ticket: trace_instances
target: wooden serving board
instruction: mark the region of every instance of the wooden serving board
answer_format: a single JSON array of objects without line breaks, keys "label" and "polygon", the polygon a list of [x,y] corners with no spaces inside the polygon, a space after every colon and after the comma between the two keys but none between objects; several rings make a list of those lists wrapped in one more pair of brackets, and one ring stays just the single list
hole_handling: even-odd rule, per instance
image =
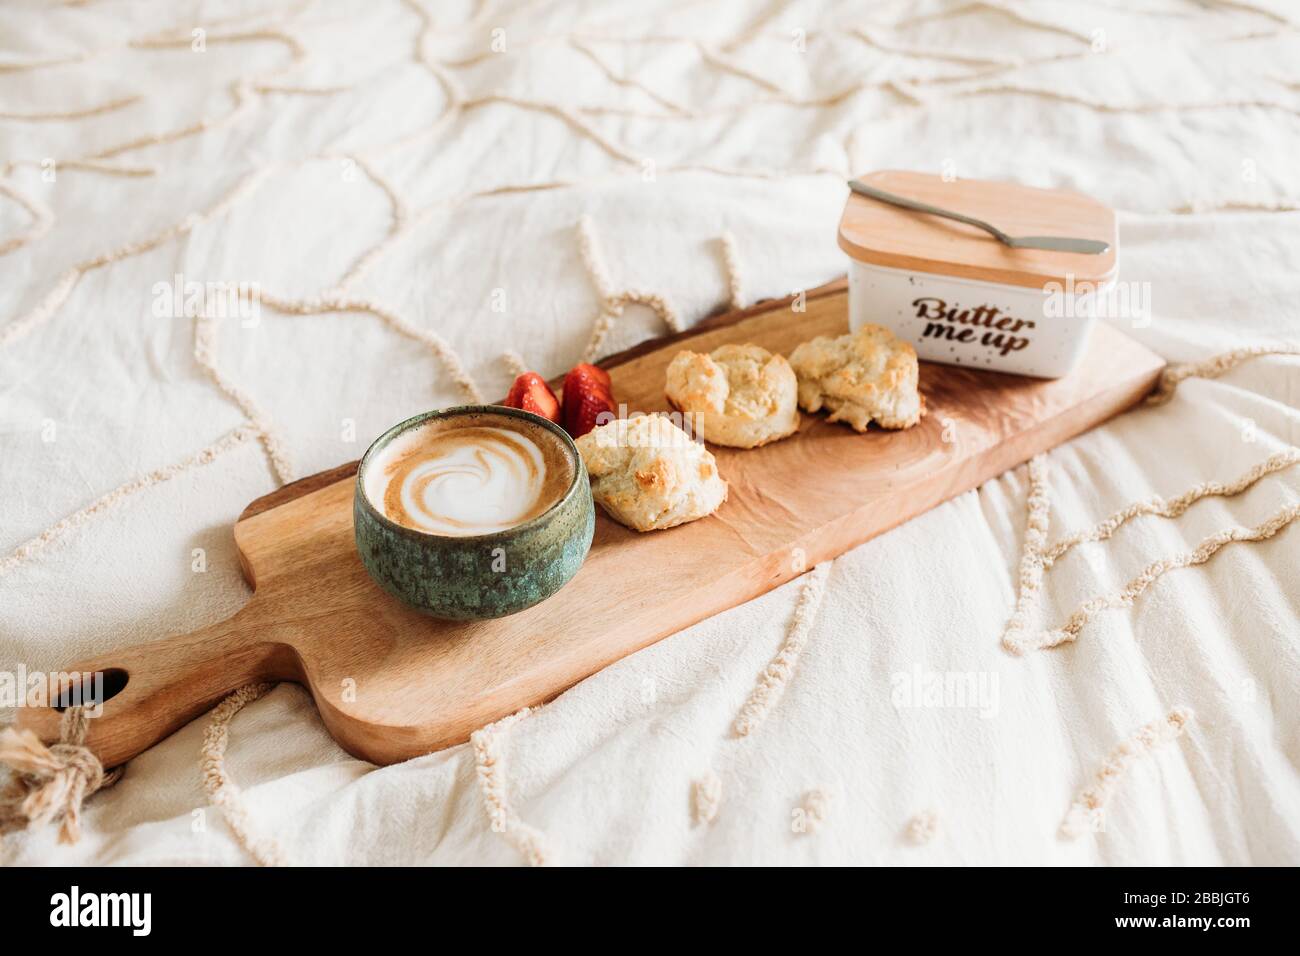
[{"label": "wooden serving board", "polygon": [[[912,430],[860,433],[807,414],[797,435],[754,451],[712,448],[731,494],[716,515],[667,531],[639,535],[599,514],[591,553],[577,576],[558,595],[513,617],[478,623],[445,623],[414,613],[370,581],[355,552],[351,514],[355,463],[287,486],[251,504],[235,525],[234,535],[254,597],[236,616],[194,633],[130,648],[68,669],[109,672],[108,686],[124,685],[90,724],[88,742],[107,767],[121,764],[204,712],[232,690],[255,680],[293,680],[308,687],[331,734],[353,755],[387,764],[465,741],[473,730],[522,707],[546,701],[605,666],[702,619],[740,604],[1108,419],[1149,392],[1164,364],[1160,358],[1107,324],[1097,322],[1087,355],[1074,375],[1051,381],[923,363],[920,377],[929,412]],[[728,342],[754,342],[787,355],[803,339],[847,331],[847,292],[842,281],[808,294],[803,314],[788,299],[709,320],[687,333],[654,341],[606,361],[618,400],[639,411],[667,410],[663,389],[665,367],[682,346],[703,352]],[[50,741],[58,736],[58,713],[23,707],[19,720]]]}]

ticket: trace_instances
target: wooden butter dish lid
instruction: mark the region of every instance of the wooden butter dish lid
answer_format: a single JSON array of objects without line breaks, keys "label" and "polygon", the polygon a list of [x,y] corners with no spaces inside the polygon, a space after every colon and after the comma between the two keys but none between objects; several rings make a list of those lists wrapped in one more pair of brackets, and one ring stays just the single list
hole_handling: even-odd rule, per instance
[{"label": "wooden butter dish lid", "polygon": [[1103,203],[1078,193],[1060,189],[1043,189],[1012,183],[963,179],[946,181],[938,174],[891,170],[871,173],[857,178],[880,189],[989,222],[1011,236],[1059,236],[1104,240],[1111,248],[1099,255],[1010,248],[979,228],[948,219],[908,210],[851,192],[839,226],[839,246],[855,260],[885,267],[1040,289],[1046,282],[1064,282],[1069,274],[1077,282],[1104,283],[1115,276],[1117,265],[1117,229],[1114,211]]}]

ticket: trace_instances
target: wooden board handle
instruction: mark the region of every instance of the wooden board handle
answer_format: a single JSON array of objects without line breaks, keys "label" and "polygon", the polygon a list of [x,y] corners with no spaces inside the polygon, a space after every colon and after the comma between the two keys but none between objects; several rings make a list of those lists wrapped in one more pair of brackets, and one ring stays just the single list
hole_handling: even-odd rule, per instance
[{"label": "wooden board handle", "polygon": [[[193,633],[126,648],[65,669],[69,675],[102,675],[102,707],[91,708],[86,743],[107,769],[128,761],[214,706],[226,695],[244,685],[265,680],[298,679],[300,664],[295,650],[275,639],[275,629],[251,627],[243,613]],[[46,744],[59,741],[62,702],[78,702],[94,695],[94,683],[89,690],[51,702],[53,707],[19,707],[17,726],[33,730]]]}]

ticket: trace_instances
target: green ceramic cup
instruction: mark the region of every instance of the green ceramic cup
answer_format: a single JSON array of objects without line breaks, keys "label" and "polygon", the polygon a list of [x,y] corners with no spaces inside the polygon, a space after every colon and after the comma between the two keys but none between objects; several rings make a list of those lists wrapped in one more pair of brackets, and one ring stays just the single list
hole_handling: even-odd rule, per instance
[{"label": "green ceramic cup", "polygon": [[[358,469],[353,511],[356,549],[370,577],[391,595],[423,613],[450,620],[477,620],[503,617],[531,607],[554,594],[574,576],[590,550],[595,524],[594,506],[586,469],[573,441],[560,426],[526,411],[500,406],[476,405],[451,407],[418,415],[391,427],[368,448]],[[404,432],[438,418],[465,417],[468,423],[490,424],[490,418],[502,416],[523,419],[557,436],[573,463],[573,479],[559,499],[540,515],[507,529],[473,536],[447,536],[411,529],[388,519],[365,493],[367,469],[389,443]]]}]

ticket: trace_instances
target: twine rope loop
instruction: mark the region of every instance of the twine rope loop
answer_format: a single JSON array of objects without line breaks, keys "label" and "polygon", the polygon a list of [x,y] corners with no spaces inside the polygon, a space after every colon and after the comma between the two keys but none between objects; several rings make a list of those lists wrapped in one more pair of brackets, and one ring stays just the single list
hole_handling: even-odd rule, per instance
[{"label": "twine rope loop", "polygon": [[59,822],[59,842],[67,844],[76,843],[80,836],[82,803],[92,794],[115,783],[122,775],[122,768],[105,771],[100,761],[85,744],[89,719],[82,705],[65,709],[61,722],[59,742],[47,746],[29,729],[6,728],[0,735],[0,762],[12,770],[12,778],[0,793],[0,833]]}]

